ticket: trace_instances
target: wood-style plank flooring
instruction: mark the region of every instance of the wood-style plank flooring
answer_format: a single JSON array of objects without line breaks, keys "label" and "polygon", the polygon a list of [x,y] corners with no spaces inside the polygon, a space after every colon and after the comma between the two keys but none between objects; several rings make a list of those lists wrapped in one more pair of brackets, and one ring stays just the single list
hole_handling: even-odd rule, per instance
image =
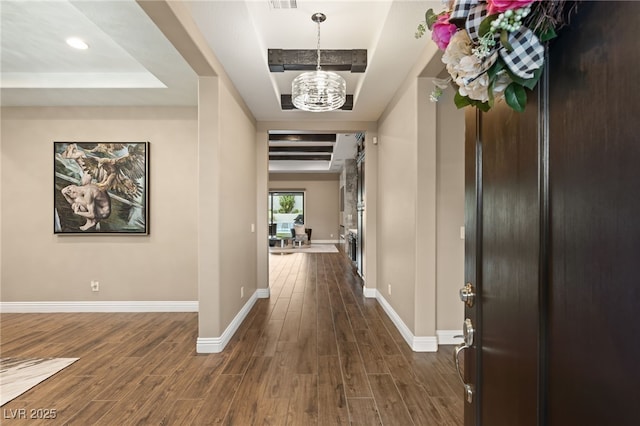
[{"label": "wood-style plank flooring", "polygon": [[[197,313],[1,314],[0,347],[2,357],[80,357],[77,362],[1,408],[1,424],[91,425],[206,425],[210,424],[245,425],[463,425],[462,389],[452,363],[452,347],[442,347],[438,353],[412,353],[376,300],[363,298],[360,280],[342,254],[270,255],[271,298],[259,300],[223,352],[219,354],[196,355]],[[10,415],[20,409],[56,410],[54,420],[12,419]]]}]

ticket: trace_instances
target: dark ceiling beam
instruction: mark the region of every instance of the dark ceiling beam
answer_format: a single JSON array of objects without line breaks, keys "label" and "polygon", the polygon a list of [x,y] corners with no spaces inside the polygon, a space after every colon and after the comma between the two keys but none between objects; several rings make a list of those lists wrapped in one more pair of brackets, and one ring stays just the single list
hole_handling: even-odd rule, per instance
[{"label": "dark ceiling beam", "polygon": [[[290,94],[281,94],[281,110],[292,110],[297,109],[293,104]],[[351,111],[353,108],[353,95],[346,95],[346,100],[344,105],[339,109],[342,110]]]},{"label": "dark ceiling beam", "polygon": [[[308,71],[315,70],[317,66],[317,50],[308,50],[268,49],[268,65],[271,72],[298,71]],[[326,71],[349,71],[353,73],[361,73],[365,72],[367,65],[367,49],[353,49],[351,50],[321,50],[321,68]]]},{"label": "dark ceiling beam", "polygon": [[297,146],[299,147],[293,146],[272,146],[268,148],[270,153],[278,152],[282,153],[283,152],[295,152],[300,153],[300,152],[323,153],[333,153],[333,146]]},{"label": "dark ceiling beam", "polygon": [[330,155],[269,155],[269,160],[273,160],[300,161],[330,161],[332,156]]},{"label": "dark ceiling beam", "polygon": [[280,134],[274,133],[269,135],[269,140],[274,142],[278,141],[289,142],[336,142],[336,134]]}]

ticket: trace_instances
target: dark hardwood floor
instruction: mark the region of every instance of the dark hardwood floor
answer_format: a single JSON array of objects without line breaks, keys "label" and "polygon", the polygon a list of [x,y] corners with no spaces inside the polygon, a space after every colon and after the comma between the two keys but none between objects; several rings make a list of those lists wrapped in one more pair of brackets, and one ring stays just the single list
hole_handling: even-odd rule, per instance
[{"label": "dark hardwood floor", "polygon": [[[2,407],[1,424],[99,425],[203,425],[220,423],[230,425],[463,425],[462,389],[452,364],[452,347],[442,347],[438,353],[412,353],[376,300],[363,298],[361,283],[342,254],[270,255],[271,298],[259,300],[225,350],[219,354],[196,355],[197,313],[1,314],[0,345],[2,357],[79,357],[77,362]],[[54,420],[15,419],[7,418],[20,409],[57,410]]]}]

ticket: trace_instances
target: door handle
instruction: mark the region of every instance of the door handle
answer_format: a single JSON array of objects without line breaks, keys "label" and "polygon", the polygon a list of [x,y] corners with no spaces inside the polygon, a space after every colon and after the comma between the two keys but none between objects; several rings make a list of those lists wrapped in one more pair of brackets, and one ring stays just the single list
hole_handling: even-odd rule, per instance
[{"label": "door handle", "polygon": [[471,283],[467,283],[464,287],[459,290],[459,296],[462,302],[464,302],[467,307],[471,308],[474,303],[476,294],[475,293],[473,285]]},{"label": "door handle", "polygon": [[464,387],[466,400],[470,404],[473,400],[474,390],[473,385],[466,383],[463,376],[462,372],[460,368],[459,354],[463,351],[469,348],[473,345],[474,329],[471,320],[467,318],[463,324],[464,339],[464,343],[462,343],[455,348],[454,355],[454,361],[458,375]]}]

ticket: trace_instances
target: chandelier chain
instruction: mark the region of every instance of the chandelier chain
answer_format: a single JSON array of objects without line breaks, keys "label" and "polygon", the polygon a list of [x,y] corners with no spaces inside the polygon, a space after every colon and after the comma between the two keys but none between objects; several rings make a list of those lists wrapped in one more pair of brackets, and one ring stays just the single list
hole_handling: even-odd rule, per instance
[{"label": "chandelier chain", "polygon": [[321,67],[320,62],[321,64],[320,55],[320,21],[318,21],[317,24],[317,66],[316,70],[320,71],[321,69]]}]

